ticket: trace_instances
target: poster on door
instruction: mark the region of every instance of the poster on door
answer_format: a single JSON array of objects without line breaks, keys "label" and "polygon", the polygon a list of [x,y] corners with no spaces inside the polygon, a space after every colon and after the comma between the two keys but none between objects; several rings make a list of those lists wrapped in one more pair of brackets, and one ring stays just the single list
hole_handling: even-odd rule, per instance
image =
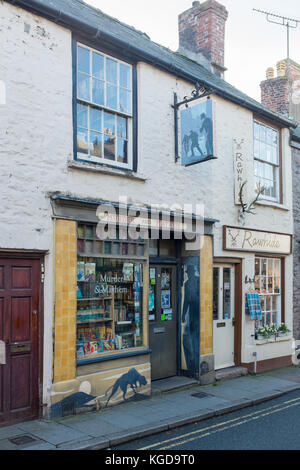
[{"label": "poster on door", "polygon": [[200,340],[200,262],[199,257],[189,257],[184,258],[182,288],[181,324],[181,369],[187,373],[187,375],[198,379],[199,375]]}]

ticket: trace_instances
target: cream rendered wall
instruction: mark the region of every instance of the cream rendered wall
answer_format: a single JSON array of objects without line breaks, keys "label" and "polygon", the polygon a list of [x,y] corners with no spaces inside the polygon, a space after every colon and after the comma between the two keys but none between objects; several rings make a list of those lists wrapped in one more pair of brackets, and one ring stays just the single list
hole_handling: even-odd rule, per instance
[{"label": "cream rendered wall", "polygon": [[[48,401],[51,382],[53,287],[53,239],[52,212],[48,193],[56,191],[84,197],[118,201],[119,196],[125,195],[134,203],[159,203],[169,207],[176,203],[205,203],[205,216],[216,218],[222,221],[215,227],[215,256],[223,255],[221,243],[221,225],[237,225],[237,209],[234,205],[233,192],[233,154],[232,141],[234,137],[244,137],[247,147],[250,186],[252,171],[252,113],[218,98],[214,99],[216,110],[217,150],[218,160],[186,168],[174,163],[174,122],[172,105],[174,91],[180,99],[190,94],[194,86],[141,62],[137,66],[139,112],[138,116],[139,172],[146,178],[146,182],[113,176],[75,170],[68,168],[68,162],[73,160],[71,32],[51,22],[4,2],[0,4],[0,42],[1,46],[0,65],[0,79],[6,83],[7,104],[0,107],[0,157],[2,161],[0,177],[0,194],[1,214],[0,249],[38,249],[47,251],[45,287],[44,388],[44,401]],[[260,207],[256,217],[249,216],[246,224],[250,227],[292,233],[292,214],[282,209]],[[285,131],[285,180],[290,182],[290,150],[288,146],[288,131]],[[249,337],[251,326],[245,321],[243,331],[245,343],[252,347]],[[286,184],[286,206],[291,209],[291,184]],[[245,274],[250,274],[253,256],[240,254],[251,262],[244,264]],[[291,295],[286,295],[288,321],[290,325],[291,305]],[[287,263],[287,279],[292,278],[291,257]],[[245,363],[250,358],[245,348],[244,354]]]}]

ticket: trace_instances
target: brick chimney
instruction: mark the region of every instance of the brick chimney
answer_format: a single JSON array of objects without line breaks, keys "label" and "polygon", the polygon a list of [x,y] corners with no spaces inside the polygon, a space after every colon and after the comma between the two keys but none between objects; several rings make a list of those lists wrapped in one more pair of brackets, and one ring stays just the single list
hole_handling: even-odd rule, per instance
[{"label": "brick chimney", "polygon": [[291,116],[298,120],[300,120],[299,100],[296,99],[299,92],[300,69],[300,65],[293,61],[282,60],[277,63],[277,75],[275,78],[274,69],[272,68],[268,68],[266,74],[266,80],[262,81],[260,85],[261,89],[261,100],[262,104],[277,112],[287,116]]},{"label": "brick chimney", "polygon": [[211,70],[219,76],[223,76],[225,70],[224,63],[225,31],[225,25],[228,15],[226,8],[215,0],[208,0],[203,3],[198,1],[194,1],[191,8],[179,15],[179,53],[197,61]]}]

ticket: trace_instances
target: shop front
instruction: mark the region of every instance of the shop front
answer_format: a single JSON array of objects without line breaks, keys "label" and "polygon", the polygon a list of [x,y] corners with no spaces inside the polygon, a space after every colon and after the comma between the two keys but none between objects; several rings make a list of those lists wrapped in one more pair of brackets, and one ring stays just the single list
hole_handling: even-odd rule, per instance
[{"label": "shop front", "polygon": [[[209,277],[212,273],[212,267],[201,277],[201,257],[207,252],[205,268],[208,260],[212,261],[211,222],[207,220],[202,250],[186,252],[184,240],[178,239],[178,228],[170,215],[170,239],[163,239],[161,229],[157,229],[157,239],[125,238],[122,224],[116,224],[116,237],[112,239],[100,239],[97,221],[97,208],[100,203],[55,196],[52,201],[54,215],[56,264],[55,269],[54,370],[51,394],[51,417],[76,413],[81,410],[100,409],[125,401],[141,400],[150,395],[152,381],[180,375],[185,375],[199,379],[201,351],[211,349],[207,339],[202,343],[200,339],[201,288],[203,292],[203,315],[210,315],[209,292]],[[204,369],[204,374],[211,372],[208,365]],[[119,217],[119,209],[116,204],[116,212]]]},{"label": "shop front", "polygon": [[241,365],[247,367],[250,372],[261,372],[275,368],[290,365],[292,361],[292,283],[291,279],[292,259],[292,235],[265,231],[223,226],[223,253],[228,253],[227,257],[214,258],[213,277],[213,345],[216,370]]}]

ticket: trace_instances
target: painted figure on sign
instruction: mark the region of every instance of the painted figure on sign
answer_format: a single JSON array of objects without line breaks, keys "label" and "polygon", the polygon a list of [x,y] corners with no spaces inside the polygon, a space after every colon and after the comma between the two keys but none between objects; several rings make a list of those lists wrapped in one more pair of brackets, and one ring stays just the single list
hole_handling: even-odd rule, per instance
[{"label": "painted figure on sign", "polygon": [[191,142],[191,147],[192,157],[196,156],[195,155],[194,150],[195,152],[195,148],[201,156],[204,156],[202,151],[199,146],[199,137],[197,133],[197,132],[191,130],[189,138]]},{"label": "painted figure on sign", "polygon": [[201,113],[201,123],[200,134],[204,134],[205,138],[205,141],[207,156],[212,156],[213,154],[213,148],[212,144],[213,140],[213,131],[212,120],[208,117],[207,117],[205,113]]}]

